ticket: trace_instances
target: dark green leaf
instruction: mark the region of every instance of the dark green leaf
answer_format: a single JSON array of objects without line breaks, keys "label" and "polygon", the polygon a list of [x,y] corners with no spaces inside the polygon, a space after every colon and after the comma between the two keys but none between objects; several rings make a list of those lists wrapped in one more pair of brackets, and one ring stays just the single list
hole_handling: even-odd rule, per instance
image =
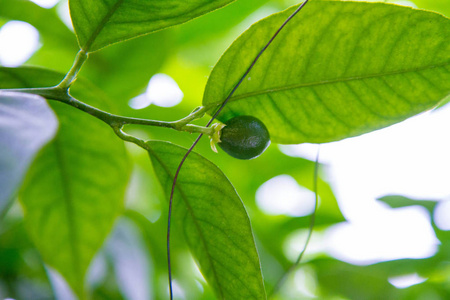
[{"label": "dark green leaf", "polygon": [[235,0],[207,0],[185,1],[174,0],[158,1],[120,0],[97,1],[85,0],[70,0],[69,2],[71,15],[80,46],[83,49],[87,52],[96,51],[108,45],[142,35],[188,21],[194,18],[226,5]]},{"label": "dark green leaf", "polygon": [[[272,140],[279,143],[328,142],[362,134],[393,124],[435,106],[450,93],[450,21],[441,15],[389,4],[315,1],[307,4],[300,14],[293,18],[260,59],[219,117],[223,122],[237,115],[254,115],[263,121],[269,129]],[[295,8],[271,16],[255,24],[234,42],[216,65],[209,79],[202,103],[212,111],[225,99],[258,52]]]},{"label": "dark green leaf", "polygon": [[0,91],[0,216],[13,196],[21,182],[28,168],[38,151],[53,138],[57,130],[58,124],[56,117],[44,98],[36,95]]},{"label": "dark green leaf", "polygon": [[[256,250],[249,218],[239,197],[232,185],[219,168],[203,157],[196,153],[191,153],[184,165],[178,178],[174,200],[178,218],[184,220],[183,227],[187,242],[192,250],[199,263],[201,271],[220,299],[265,299],[265,294],[258,254]],[[166,193],[170,195],[173,177],[179,163],[186,152],[185,149],[170,143],[153,141],[148,143],[149,153],[156,173]]]},{"label": "dark green leaf", "polygon": [[[24,208],[27,229],[45,262],[60,272],[79,296],[83,296],[84,277],[90,262],[111,229],[114,221],[122,209],[125,190],[129,176],[130,168],[123,144],[108,126],[91,116],[59,102],[50,102],[60,121],[60,128],[54,140],[41,151],[30,168],[19,196]],[[43,70],[28,68],[12,69],[0,68],[0,88],[50,86],[58,83],[63,75]],[[79,94],[86,97],[91,103],[99,107],[98,97],[90,87],[79,82]]]}]

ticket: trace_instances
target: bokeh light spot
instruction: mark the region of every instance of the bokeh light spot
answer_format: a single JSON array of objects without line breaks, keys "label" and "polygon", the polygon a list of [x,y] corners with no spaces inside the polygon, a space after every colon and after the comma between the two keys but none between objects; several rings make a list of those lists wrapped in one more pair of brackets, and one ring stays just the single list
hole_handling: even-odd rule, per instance
[{"label": "bokeh light spot", "polygon": [[44,8],[51,8],[57,4],[59,0],[29,0],[40,6]]},{"label": "bokeh light spot", "polygon": [[288,175],[279,175],[269,180],[260,186],[256,193],[256,198],[257,204],[262,211],[270,215],[284,215],[297,217],[311,214],[314,208],[314,193],[298,184],[295,179]]},{"label": "bokeh light spot", "polygon": [[28,60],[39,47],[39,34],[38,30],[28,23],[20,21],[9,21],[0,28],[0,64],[7,67],[16,67],[21,65]]},{"label": "bokeh light spot", "polygon": [[150,80],[147,89],[145,93],[134,98],[129,101],[129,106],[135,109],[142,109],[147,107],[152,104],[162,107],[172,107],[180,103],[184,95],[175,80],[168,75],[159,73],[154,75]]},{"label": "bokeh light spot", "polygon": [[434,220],[436,224],[437,227],[442,230],[450,230],[450,200],[445,200],[447,201],[442,201],[438,203],[435,209],[434,214]]},{"label": "bokeh light spot", "polygon": [[401,289],[409,287],[413,285],[419,284],[426,281],[427,279],[420,276],[416,273],[412,273],[414,274],[410,274],[401,276],[392,277],[388,279],[389,283],[398,288]]},{"label": "bokeh light spot", "polygon": [[368,216],[364,219],[359,219],[355,221],[343,223],[330,227],[327,231],[327,236],[325,239],[327,243],[327,249],[331,256],[346,262],[359,265],[365,265],[385,261],[407,258],[418,259],[426,258],[434,255],[438,249],[439,242],[430,223],[430,218],[428,212],[422,207],[416,206],[394,209],[387,209],[376,211],[373,218]]}]

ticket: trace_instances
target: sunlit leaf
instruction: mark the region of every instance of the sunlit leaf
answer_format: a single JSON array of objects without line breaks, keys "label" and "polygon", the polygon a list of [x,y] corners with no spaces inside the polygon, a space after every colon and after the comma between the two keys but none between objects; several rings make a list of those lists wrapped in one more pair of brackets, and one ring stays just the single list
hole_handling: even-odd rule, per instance
[{"label": "sunlit leaf", "polygon": [[[173,210],[178,210],[177,217],[184,220],[183,226],[186,239],[195,256],[199,263],[201,271],[220,299],[265,299],[265,294],[258,254],[256,249],[248,216],[244,207],[237,193],[225,175],[213,164],[198,154],[192,153],[187,160],[179,174],[174,200],[176,204]],[[187,150],[170,143],[153,141],[148,143],[149,153],[156,173],[166,193],[170,195],[173,178],[178,165]]]},{"label": "sunlit leaf", "polygon": [[32,95],[21,93],[15,93],[4,91],[0,91],[0,216],[16,191],[22,180],[25,173],[36,154],[55,134],[58,126],[58,122],[53,112],[44,99],[36,95]]},{"label": "sunlit leaf", "polygon": [[[441,15],[400,6],[377,3],[364,3],[312,1],[289,23],[262,56],[219,117],[223,122],[237,115],[253,115],[261,119],[269,129],[273,141],[281,143],[327,142],[358,135],[393,124],[435,106],[450,93],[450,21]],[[275,14],[255,24],[234,42],[218,62],[210,76],[202,103],[212,111],[225,99],[256,55],[277,29],[293,11],[294,7],[281,13]]]},{"label": "sunlit leaf", "polygon": [[[32,239],[46,263],[60,272],[79,296],[83,296],[84,277],[90,262],[111,229],[114,221],[122,209],[125,190],[129,176],[130,168],[122,141],[117,138],[109,127],[91,116],[59,102],[50,102],[60,122],[60,128],[54,140],[44,147],[36,158],[27,175],[19,197],[23,205],[27,229]],[[53,85],[60,81],[62,74],[37,69],[27,68],[12,69],[0,68],[0,88],[9,87],[29,87]],[[80,92],[95,105],[99,105],[96,94],[86,85]]]},{"label": "sunlit leaf", "polygon": [[110,44],[122,41],[188,21],[194,18],[226,5],[235,0],[208,0],[186,1],[171,0],[161,1],[125,0],[96,1],[86,0],[70,0],[69,3],[71,15],[80,46],[83,49],[87,52],[95,51]]},{"label": "sunlit leaf", "polygon": [[236,27],[253,13],[269,2],[269,0],[247,0],[245,1],[237,1],[222,9],[213,14],[209,14],[201,18],[196,19],[180,27],[177,31],[178,35],[177,34],[178,43],[191,45],[197,43],[204,45],[209,39],[213,39],[217,40],[219,36]]},{"label": "sunlit leaf", "polygon": [[420,8],[434,11],[445,15],[448,17],[450,16],[450,2],[446,0],[414,0],[411,2],[413,2]]}]

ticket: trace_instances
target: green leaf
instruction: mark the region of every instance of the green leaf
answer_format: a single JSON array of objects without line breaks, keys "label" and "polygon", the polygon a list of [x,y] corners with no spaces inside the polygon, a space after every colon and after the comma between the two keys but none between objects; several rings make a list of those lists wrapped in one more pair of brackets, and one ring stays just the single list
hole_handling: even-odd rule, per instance
[{"label": "green leaf", "polygon": [[[196,19],[178,28],[177,29],[177,43],[184,45],[190,45],[199,44],[204,45],[209,40],[213,39],[217,42],[218,37],[222,36],[237,26],[253,13],[269,2],[269,0],[247,0],[245,1],[237,1],[218,11],[213,14],[208,14],[201,18]],[[210,47],[209,51],[214,50]]]},{"label": "green leaf", "polygon": [[[30,168],[19,196],[23,206],[25,222],[29,233],[45,262],[61,273],[81,299],[84,295],[84,277],[90,262],[110,231],[114,221],[122,209],[125,190],[129,176],[130,168],[123,142],[117,138],[109,127],[91,116],[59,102],[50,102],[60,121],[60,128],[54,140],[41,151]],[[50,86],[59,82],[63,76],[62,74],[31,68],[22,68],[16,69],[0,68],[0,88]],[[98,96],[91,88],[78,81],[79,94],[90,103],[99,106]]]},{"label": "green leaf", "polygon": [[[126,43],[116,44],[110,47],[104,49],[89,56],[89,63],[83,67],[83,74],[114,99],[117,104],[123,106],[128,107],[128,100],[138,95],[144,91],[147,86],[150,79],[161,67],[171,52],[167,50],[173,48],[172,38],[169,31],[163,31],[147,35],[138,39],[131,40]],[[125,114],[129,114],[133,112],[130,107],[130,110],[122,112]]]},{"label": "green leaf", "polygon": [[174,0],[158,1],[120,0],[97,1],[85,0],[70,0],[69,3],[71,16],[81,49],[90,52],[98,50],[113,43],[119,42],[185,22],[216,9],[224,6],[235,0],[207,0],[185,1]]},{"label": "green leaf", "polygon": [[72,47],[76,42],[72,32],[68,29],[58,16],[55,9],[45,9],[30,1],[24,0],[0,0],[0,17],[10,20],[20,20],[29,23],[39,30],[39,33],[45,37],[45,40],[51,42],[51,38],[58,41],[67,47]]},{"label": "green leaf", "polygon": [[418,200],[399,195],[387,195],[377,199],[377,200],[385,203],[391,207],[392,208],[398,208],[418,205],[423,207],[432,215],[437,204],[437,200]]},{"label": "green leaf", "polygon": [[347,299],[365,299],[369,300],[384,299],[399,299],[398,294],[401,292],[388,282],[388,277],[394,275],[389,273],[385,268],[379,268],[378,265],[362,266],[357,266],[329,258],[320,258],[312,262],[317,273],[317,282],[320,282],[322,294],[321,298],[330,299],[330,295],[338,295]]},{"label": "green leaf", "polygon": [[[391,125],[435,106],[450,93],[450,21],[441,15],[400,6],[377,3],[363,3],[315,1],[307,4],[299,14],[290,21],[263,55],[220,115],[219,120],[225,121],[237,115],[253,115],[262,120],[268,128],[274,142],[291,144],[304,142],[323,143],[358,135]],[[221,104],[263,46],[295,8],[271,16],[255,24],[236,40],[219,61],[211,73],[204,95],[203,104],[212,112]]]},{"label": "green leaf", "polygon": [[[183,226],[185,236],[188,243],[198,261],[202,272],[206,279],[220,299],[266,299],[258,254],[255,245],[249,218],[241,201],[233,186],[219,168],[209,161],[196,153],[191,153],[180,172],[174,199],[174,212],[177,212],[177,218],[184,221]],[[148,143],[148,149],[155,171],[162,185],[168,196],[170,195],[173,177],[179,163],[187,150],[170,143],[153,141]]]},{"label": "green leaf", "polygon": [[0,91],[0,217],[12,198],[20,184],[28,168],[38,151],[54,137],[58,127],[58,122],[56,117],[44,98],[36,95]]},{"label": "green leaf", "polygon": [[434,11],[445,15],[448,17],[450,16],[450,2],[446,0],[414,0],[413,2],[420,8]]},{"label": "green leaf", "polygon": [[57,13],[56,7],[51,9],[46,9],[28,0],[0,0],[0,19],[3,18],[7,20],[18,20],[29,23],[39,31],[39,40],[40,44],[38,49],[26,63],[30,65],[35,65],[42,66],[65,72],[72,66],[74,55],[79,49],[76,38],[73,33],[61,20]]}]

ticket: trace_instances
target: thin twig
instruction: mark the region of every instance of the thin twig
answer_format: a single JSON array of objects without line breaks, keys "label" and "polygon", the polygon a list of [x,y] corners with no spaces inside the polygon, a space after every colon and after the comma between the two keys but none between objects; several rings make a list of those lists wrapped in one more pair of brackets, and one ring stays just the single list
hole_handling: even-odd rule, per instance
[{"label": "thin twig", "polygon": [[187,123],[202,117],[204,115],[205,107],[200,107],[186,117],[176,121],[164,121],[127,117],[110,113],[87,104],[71,96],[67,91],[57,85],[56,87],[38,88],[6,89],[9,91],[33,94],[39,95],[49,100],[58,101],[69,105],[93,116],[111,126],[122,125],[144,125],[168,128],[180,131],[185,131],[191,133],[200,133],[210,135],[214,133],[214,129]]},{"label": "thin twig", "polygon": [[[286,25],[306,4],[309,0],[305,0],[285,21],[279,28],[267,43],[261,50],[254,59],[243,75],[226,98],[207,124],[206,127],[209,127],[223,109],[235,92],[245,79],[261,56],[270,45],[280,32]],[[167,249],[168,269],[169,289],[170,299],[173,300],[172,278],[171,269],[170,246],[170,235],[171,221],[172,211],[173,197],[176,184],[180,170],[186,160],[188,156],[193,150],[204,134],[200,134],[186,153],[182,159],[176,171],[173,181],[169,202],[168,220],[167,233]]]}]

